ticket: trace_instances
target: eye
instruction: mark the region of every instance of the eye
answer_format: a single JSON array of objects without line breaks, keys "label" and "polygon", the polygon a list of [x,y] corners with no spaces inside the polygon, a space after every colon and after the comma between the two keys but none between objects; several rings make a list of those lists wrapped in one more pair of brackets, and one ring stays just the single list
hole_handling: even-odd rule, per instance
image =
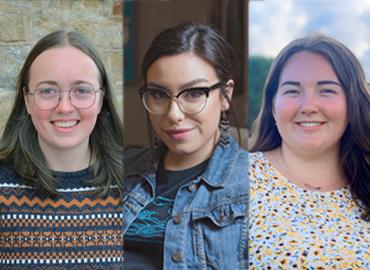
[{"label": "eye", "polygon": [[43,97],[51,97],[56,95],[57,93],[58,95],[58,90],[54,88],[41,88],[43,89],[38,89],[35,91],[35,95],[36,94]]},{"label": "eye", "polygon": [[300,91],[297,89],[286,89],[282,91],[283,93],[283,95],[294,96],[296,96],[300,94]]},{"label": "eye", "polygon": [[325,96],[334,95],[332,94],[337,94],[337,91],[333,89],[325,88],[320,90],[320,94],[324,95]]},{"label": "eye", "polygon": [[157,101],[160,101],[168,99],[168,97],[167,93],[161,90],[157,90],[152,89],[145,91],[145,94],[149,99]]},{"label": "eye", "polygon": [[90,88],[86,87],[78,87],[74,89],[71,90],[73,91],[71,91],[73,95],[84,96],[88,96],[93,94],[94,92],[94,90]]},{"label": "eye", "polygon": [[187,101],[193,101],[191,102],[198,101],[200,99],[202,99],[205,94],[203,90],[199,89],[191,89],[184,91],[181,95],[182,99],[183,98]]}]

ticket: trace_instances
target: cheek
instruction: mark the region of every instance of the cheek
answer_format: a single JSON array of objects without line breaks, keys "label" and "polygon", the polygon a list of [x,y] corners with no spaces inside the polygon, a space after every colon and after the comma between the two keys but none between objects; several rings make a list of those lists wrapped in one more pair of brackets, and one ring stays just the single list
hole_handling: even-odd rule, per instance
[{"label": "cheek", "polygon": [[289,121],[296,113],[298,109],[298,105],[296,101],[277,97],[275,101],[274,102],[273,109],[273,114],[276,122]]},{"label": "cheek", "polygon": [[337,121],[344,122],[348,122],[347,108],[347,104],[345,99],[340,99],[335,102],[328,102],[325,107],[326,107],[326,113],[328,116],[329,117],[333,119],[337,119]]},{"label": "cheek", "polygon": [[82,125],[83,125],[86,127],[88,127],[88,130],[92,130],[94,127],[96,123],[99,112],[99,108],[97,106],[97,108],[86,110],[79,110],[78,113],[80,117]]},{"label": "cheek", "polygon": [[159,116],[157,116],[149,114],[149,119],[152,126],[152,127],[156,133],[157,134],[159,134],[160,126],[162,122],[164,122],[165,118],[164,120],[163,117]]},{"label": "cheek", "polygon": [[40,127],[41,126],[45,124],[45,122],[49,122],[49,118],[51,113],[50,111],[45,111],[37,109],[33,107],[30,107],[29,113],[30,113],[32,120],[34,127],[35,125],[35,127],[37,131]]},{"label": "cheek", "polygon": [[191,117],[192,122],[197,122],[203,131],[203,132],[208,133],[213,133],[218,130],[220,120],[221,112],[221,104],[217,103],[215,104],[211,104],[214,106],[207,106],[205,110],[198,114]]}]

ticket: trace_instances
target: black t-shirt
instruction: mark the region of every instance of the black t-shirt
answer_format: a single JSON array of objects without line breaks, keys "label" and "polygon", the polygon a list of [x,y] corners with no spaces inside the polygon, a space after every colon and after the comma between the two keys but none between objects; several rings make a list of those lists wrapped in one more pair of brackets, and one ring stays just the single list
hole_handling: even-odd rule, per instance
[{"label": "black t-shirt", "polygon": [[179,171],[169,171],[164,168],[163,162],[160,162],[157,174],[157,185],[154,200],[150,203],[140,212],[138,216],[130,226],[124,236],[124,261],[125,269],[162,269],[163,265],[163,249],[164,237],[167,221],[171,218],[171,214],[176,194],[179,188],[185,184],[193,180],[203,173],[208,164],[208,159],[200,164],[188,169]]}]

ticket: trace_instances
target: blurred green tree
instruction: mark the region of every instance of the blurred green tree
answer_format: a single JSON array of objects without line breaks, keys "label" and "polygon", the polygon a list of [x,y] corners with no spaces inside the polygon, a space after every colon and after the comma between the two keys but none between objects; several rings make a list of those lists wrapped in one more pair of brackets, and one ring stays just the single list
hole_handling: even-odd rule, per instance
[{"label": "blurred green tree", "polygon": [[248,105],[249,103],[248,110],[248,128],[250,128],[253,122],[256,118],[258,114],[261,105],[263,89],[267,75],[273,59],[262,56],[253,55],[249,57],[248,62]]}]

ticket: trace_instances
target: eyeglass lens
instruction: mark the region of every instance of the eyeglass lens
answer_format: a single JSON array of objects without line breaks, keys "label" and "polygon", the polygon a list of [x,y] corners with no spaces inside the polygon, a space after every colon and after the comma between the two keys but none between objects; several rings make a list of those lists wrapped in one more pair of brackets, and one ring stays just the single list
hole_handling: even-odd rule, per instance
[{"label": "eyeglass lens", "polygon": [[36,89],[32,95],[34,96],[35,102],[38,107],[43,110],[51,110],[58,106],[61,98],[61,93],[68,93],[70,102],[74,107],[82,109],[91,107],[95,103],[96,92],[99,91],[92,88],[86,87],[79,87],[73,88],[69,91],[59,91],[58,89],[47,87],[49,88]]},{"label": "eyeglass lens", "polygon": [[[189,114],[194,114],[199,112],[203,109],[207,99],[207,96],[203,88],[195,88],[193,89],[183,90],[179,95],[174,97],[177,104],[182,112]],[[144,105],[148,111],[154,114],[163,114],[167,112],[171,104],[173,98],[166,92],[162,90],[151,89],[147,89],[144,93],[142,97]]]}]

